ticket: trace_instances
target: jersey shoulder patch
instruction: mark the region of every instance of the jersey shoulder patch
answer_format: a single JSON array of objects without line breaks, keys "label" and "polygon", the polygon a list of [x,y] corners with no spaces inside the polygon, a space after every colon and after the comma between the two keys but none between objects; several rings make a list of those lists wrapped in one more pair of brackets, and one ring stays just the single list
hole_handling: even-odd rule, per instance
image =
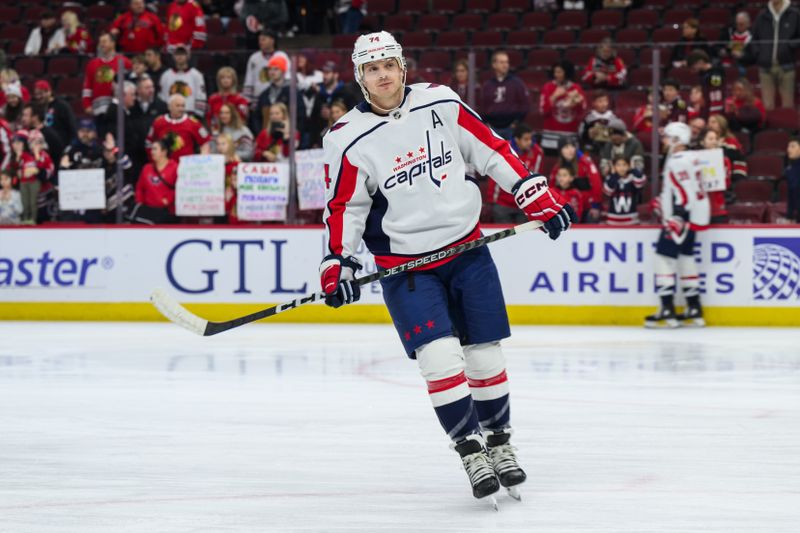
[{"label": "jersey shoulder patch", "polygon": [[349,122],[345,121],[340,121],[342,120],[338,121],[330,128],[329,132],[333,132],[338,130],[345,126]]}]

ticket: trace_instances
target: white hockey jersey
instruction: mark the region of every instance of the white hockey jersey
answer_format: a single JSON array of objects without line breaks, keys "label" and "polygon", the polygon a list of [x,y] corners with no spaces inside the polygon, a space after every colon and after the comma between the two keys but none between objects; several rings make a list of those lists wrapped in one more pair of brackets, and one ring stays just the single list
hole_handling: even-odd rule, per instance
[{"label": "white hockey jersey", "polygon": [[323,217],[328,237],[329,254],[354,255],[362,237],[380,267],[389,268],[423,255],[479,236],[478,223],[482,202],[477,180],[465,171],[469,163],[479,174],[490,175],[505,191],[510,191],[516,182],[530,174],[507,142],[495,134],[449,87],[422,83],[406,87],[404,99],[400,107],[389,115],[375,114],[365,101],[344,115],[323,138],[325,166],[326,206]]},{"label": "white hockey jersey", "polygon": [[207,108],[207,95],[205,81],[202,74],[196,68],[191,68],[186,71],[180,71],[170,68],[163,73],[159,81],[160,91],[159,96],[164,102],[168,102],[170,96],[174,94],[180,94],[184,96],[186,101],[186,111],[204,119]]},{"label": "white hockey jersey", "polygon": [[254,105],[257,101],[259,96],[269,84],[268,69],[269,60],[274,56],[281,56],[285,58],[287,62],[287,72],[284,78],[289,79],[291,70],[291,61],[288,55],[282,51],[276,51],[271,54],[266,55],[259,50],[253,53],[248,60],[242,94],[246,98]]},{"label": "white hockey jersey", "polygon": [[683,151],[668,156],[663,173],[662,190],[660,200],[664,221],[676,213],[676,206],[685,209],[688,213],[688,220],[692,229],[701,230],[708,226],[710,219],[710,204],[707,194],[704,190],[702,169],[691,151]]}]

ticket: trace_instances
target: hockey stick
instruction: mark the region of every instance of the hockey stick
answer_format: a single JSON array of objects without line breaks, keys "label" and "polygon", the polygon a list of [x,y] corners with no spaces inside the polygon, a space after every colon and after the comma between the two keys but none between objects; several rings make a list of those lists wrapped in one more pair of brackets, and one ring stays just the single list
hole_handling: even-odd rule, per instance
[{"label": "hockey stick", "polygon": [[[162,289],[158,288],[153,291],[150,299],[154,306],[167,318],[174,323],[202,336],[211,336],[259,320],[317,301],[324,300],[325,294],[320,292],[224,322],[214,322],[203,319],[190,312]],[[388,269],[381,270],[355,280],[360,287],[381,279],[459,254],[520,233],[540,228],[543,223],[536,221],[531,221],[467,242],[428,255]]]}]

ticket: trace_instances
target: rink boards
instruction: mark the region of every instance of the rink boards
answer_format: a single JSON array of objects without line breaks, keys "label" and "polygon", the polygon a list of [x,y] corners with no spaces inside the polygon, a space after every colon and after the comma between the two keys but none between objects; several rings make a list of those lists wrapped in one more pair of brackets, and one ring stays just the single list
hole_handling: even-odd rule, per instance
[{"label": "rink boards", "polygon": [[[0,320],[161,320],[160,316],[147,301],[155,287],[164,287],[194,312],[212,320],[227,319],[319,290],[317,268],[326,251],[323,229],[304,227],[213,227],[184,226],[164,228],[115,227],[95,228],[17,228],[0,230]],[[653,247],[659,231],[655,227],[615,228],[594,226],[575,228],[554,243],[538,232],[513,237],[489,246],[498,267],[512,324],[640,324],[644,315],[652,311],[657,301],[653,288]],[[800,325],[800,227],[748,226],[715,228],[702,233],[696,247],[709,323],[721,325]],[[335,311],[314,303],[274,317],[272,321],[305,322],[389,322],[378,282],[365,288],[361,302]],[[358,253],[367,273],[376,271],[374,263],[362,245]]]}]

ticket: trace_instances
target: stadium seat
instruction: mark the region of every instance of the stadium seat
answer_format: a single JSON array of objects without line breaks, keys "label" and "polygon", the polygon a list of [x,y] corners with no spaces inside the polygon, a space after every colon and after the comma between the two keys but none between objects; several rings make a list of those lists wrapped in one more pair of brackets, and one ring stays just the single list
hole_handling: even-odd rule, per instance
[{"label": "stadium seat", "polygon": [[628,72],[628,85],[634,87],[650,87],[652,84],[652,72],[651,68],[641,67],[639,68],[631,68]]},{"label": "stadium seat", "polygon": [[396,11],[396,0],[369,0],[368,8],[370,13],[376,15],[388,15]]},{"label": "stadium seat", "polygon": [[561,61],[561,54],[558,50],[552,49],[534,49],[529,52],[528,57],[528,68],[541,70],[550,68],[555,64]]},{"label": "stadium seat", "polygon": [[447,16],[436,14],[427,14],[420,18],[417,25],[417,31],[423,31],[434,32],[443,31],[449,28],[449,21]]},{"label": "stadium seat", "polygon": [[236,37],[229,35],[215,35],[209,34],[206,45],[206,49],[210,51],[231,51],[237,49]]},{"label": "stadium seat", "polygon": [[596,29],[602,29],[615,30],[622,27],[624,18],[622,10],[612,9],[606,9],[597,11],[592,15],[590,27]]},{"label": "stadium seat", "polygon": [[465,12],[470,13],[480,13],[482,14],[494,12],[496,10],[497,4],[496,0],[466,0],[465,7]]},{"label": "stadium seat", "polygon": [[[428,0],[399,0],[398,2],[397,9],[398,13],[407,14],[418,14],[426,12],[428,9]],[[371,9],[371,1],[367,6]]]},{"label": "stadium seat", "polygon": [[457,15],[453,18],[452,29],[455,30],[471,30],[476,31],[482,29],[484,17],[478,14],[469,13]]},{"label": "stadium seat", "polygon": [[[31,24],[38,24],[41,19],[42,13],[47,9],[43,6],[35,5],[37,6],[28,6],[25,10],[23,18],[24,22]],[[9,19],[3,18],[2,20],[17,20],[15,19]]]},{"label": "stadium seat", "polygon": [[566,30],[551,30],[544,33],[542,37],[542,44],[549,45],[569,45],[575,43],[575,37],[574,32]]},{"label": "stadium seat", "polygon": [[562,11],[556,16],[555,27],[565,30],[577,30],[586,28],[588,22],[588,18],[585,11],[579,10],[565,10],[567,11]]},{"label": "stadium seat", "polygon": [[606,38],[610,38],[612,34],[608,31],[603,29],[599,29],[589,28],[579,32],[579,42],[582,44],[588,44],[592,45],[597,44],[601,41]]},{"label": "stadium seat", "polygon": [[643,4],[646,9],[662,11],[673,3],[673,0],[649,0]]},{"label": "stadium seat", "polygon": [[88,7],[84,18],[88,21],[113,21],[116,15],[116,11],[114,6],[106,4],[96,4]]},{"label": "stadium seat", "polygon": [[227,27],[227,32],[232,35],[244,35],[246,30],[243,24],[240,19],[234,17],[229,20]]},{"label": "stadium seat", "polygon": [[57,57],[53,57],[48,61],[47,70],[49,74],[54,76],[71,75],[75,75],[75,73],[80,71],[79,67],[79,63],[76,57],[72,56],[61,56]]},{"label": "stadium seat", "polygon": [[735,203],[728,206],[729,217],[731,224],[760,224],[765,222],[767,211],[767,205],[764,203]]},{"label": "stadium seat", "polygon": [[651,29],[655,27],[659,24],[659,13],[651,9],[634,9],[629,12],[627,17],[626,24],[627,28],[642,29]]},{"label": "stadium seat", "polygon": [[21,39],[19,39],[12,42],[8,45],[7,54],[11,56],[22,55],[24,52],[26,41]]},{"label": "stadium seat", "polygon": [[788,132],[781,130],[767,130],[756,133],[753,146],[754,151],[762,153],[771,152],[779,154],[785,153],[787,145],[791,137]]},{"label": "stadium seat", "polygon": [[525,12],[531,9],[531,4],[530,0],[500,0],[498,11],[505,13],[520,13]]},{"label": "stadium seat", "polygon": [[16,70],[20,77],[40,77],[44,72],[44,61],[37,57],[20,57],[14,63],[14,69]]},{"label": "stadium seat", "polygon": [[24,42],[27,40],[29,33],[27,26],[23,25],[10,25],[2,28],[2,34],[3,38],[9,41],[23,41],[23,49],[24,47]]},{"label": "stadium seat", "polygon": [[418,31],[419,32],[409,32],[403,35],[400,41],[403,47],[429,47],[433,46],[433,36],[431,33]]},{"label": "stadium seat", "polygon": [[594,50],[590,48],[580,47],[568,48],[564,54],[564,58],[577,66],[584,67],[587,65],[589,61],[595,54]]},{"label": "stadium seat", "polygon": [[781,108],[767,111],[767,123],[769,128],[778,128],[790,130],[797,130],[800,126],[800,115],[796,108]]},{"label": "stadium seat", "polygon": [[615,96],[615,109],[636,109],[647,102],[646,92],[638,90],[624,90],[616,93]]},{"label": "stadium seat", "polygon": [[451,56],[449,52],[433,50],[428,50],[420,56],[419,65],[419,69],[429,69],[450,70],[452,65]]},{"label": "stadium seat", "polygon": [[512,70],[518,70],[525,66],[525,60],[522,51],[513,49],[511,50],[505,50],[509,60],[510,66]]},{"label": "stadium seat", "polygon": [[437,46],[450,47],[466,47],[468,44],[468,33],[461,31],[452,31],[448,32],[443,32],[439,34],[437,41]]},{"label": "stadium seat", "polygon": [[616,50],[617,55],[625,64],[629,68],[636,64],[637,58],[636,52],[634,49],[626,48],[621,48],[617,47]]},{"label": "stadium seat", "polygon": [[[83,85],[83,81],[82,77],[65,77],[58,80],[55,89],[55,93],[61,96],[80,96]],[[82,110],[80,114],[84,114]]]},{"label": "stadium seat", "polygon": [[749,133],[743,131],[739,131],[734,134],[737,139],[742,147],[742,155],[749,155],[751,151],[751,141]]},{"label": "stadium seat", "polygon": [[711,7],[701,10],[698,17],[702,28],[707,28],[712,26],[721,27],[727,26],[731,24],[732,17],[732,13],[729,8],[715,7]]},{"label": "stadium seat", "polygon": [[487,30],[492,30],[496,31],[503,30],[511,30],[516,28],[519,20],[518,15],[507,13],[494,13],[487,18],[486,27]]},{"label": "stadium seat", "polygon": [[538,69],[528,69],[517,72],[517,76],[529,87],[540,89],[543,85],[549,81],[549,79],[546,71]]},{"label": "stadium seat", "polygon": [[630,28],[624,28],[617,31],[615,35],[615,42],[617,45],[621,44],[634,43],[638,44],[648,42],[649,38],[648,32],[642,29]]},{"label": "stadium seat", "polygon": [[[19,7],[15,6],[0,6],[0,20],[5,21],[18,21],[21,15],[21,11]],[[34,20],[38,21],[38,17]]]},{"label": "stadium seat", "polygon": [[413,27],[413,18],[411,15],[403,14],[395,14],[384,17],[383,25],[385,30],[391,33],[411,31]]},{"label": "stadium seat", "polygon": [[539,37],[539,33],[535,31],[521,30],[523,31],[512,31],[508,33],[507,40],[507,46],[521,46],[530,47],[535,46]]},{"label": "stadium seat", "polygon": [[686,20],[695,16],[692,10],[686,9],[675,8],[667,10],[663,15],[662,22],[663,27],[675,25],[679,27]]},{"label": "stadium seat", "polygon": [[774,189],[774,185],[772,181],[755,179],[742,179],[735,184],[733,189],[736,196],[737,202],[766,202],[771,201]]},{"label": "stadium seat", "polygon": [[673,78],[679,82],[684,88],[688,88],[700,82],[697,74],[687,67],[677,67],[669,70],[668,77]]},{"label": "stadium seat", "polygon": [[453,14],[462,10],[463,0],[436,0],[436,12],[443,14]]},{"label": "stadium seat", "polygon": [[652,39],[654,43],[671,43],[678,42],[681,37],[681,30],[676,28],[668,27],[662,27],[655,29],[652,33]]},{"label": "stadium seat", "polygon": [[[487,68],[488,64],[488,59],[487,55],[484,51],[476,49],[472,51],[475,53],[475,67],[479,70]],[[459,59],[468,59],[468,51],[465,50],[455,51],[454,60]]]},{"label": "stadium seat", "polygon": [[340,49],[347,49],[352,50],[356,40],[358,36],[357,34],[337,34],[332,37],[332,47]]},{"label": "stadium seat", "polygon": [[503,42],[503,35],[496,31],[477,31],[472,34],[472,46],[486,48],[494,48],[502,46]]},{"label": "stadium seat", "polygon": [[520,30],[545,30],[550,29],[553,25],[552,16],[546,12],[528,12],[523,15],[520,25]]},{"label": "stadium seat", "polygon": [[209,37],[215,35],[219,35],[224,33],[224,28],[221,19],[216,17],[206,17],[206,30]]},{"label": "stadium seat", "polygon": [[783,163],[782,158],[774,155],[766,155],[755,153],[747,157],[748,171],[749,176],[754,177],[759,176],[769,178],[776,180],[782,176],[783,172]]}]

